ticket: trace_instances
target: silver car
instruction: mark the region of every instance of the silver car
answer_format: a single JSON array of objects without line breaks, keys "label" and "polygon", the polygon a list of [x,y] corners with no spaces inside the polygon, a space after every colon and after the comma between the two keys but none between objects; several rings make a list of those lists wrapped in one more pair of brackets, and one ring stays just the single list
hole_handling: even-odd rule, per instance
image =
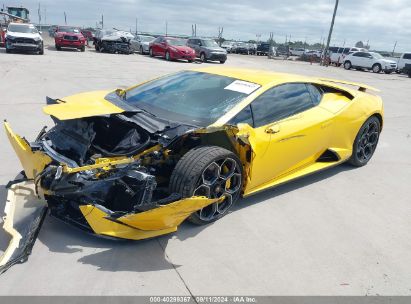
[{"label": "silver car", "polygon": [[187,46],[188,46],[194,49],[196,53],[196,57],[199,57],[202,62],[206,62],[207,60],[212,61],[218,61],[223,64],[227,59],[227,51],[219,46],[213,39],[206,39],[194,37],[187,40]]},{"label": "silver car", "polygon": [[132,51],[134,52],[138,52],[141,54],[148,54],[149,52],[149,43],[155,39],[156,38],[151,36],[145,35],[136,35],[130,42],[130,46]]}]

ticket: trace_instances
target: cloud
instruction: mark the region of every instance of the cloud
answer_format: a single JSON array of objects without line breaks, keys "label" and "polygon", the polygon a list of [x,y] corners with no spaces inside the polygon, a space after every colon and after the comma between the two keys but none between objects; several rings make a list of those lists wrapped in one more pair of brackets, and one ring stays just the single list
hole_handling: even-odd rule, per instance
[{"label": "cloud", "polygon": [[[70,24],[81,26],[95,26],[104,14],[105,27],[109,28],[114,27],[127,30],[135,28],[135,19],[138,18],[138,30],[159,33],[164,33],[166,20],[168,24],[168,32],[176,34],[191,34],[191,24],[197,23],[197,33],[206,36],[216,36],[218,27],[224,26],[224,38],[235,39],[256,39],[256,34],[261,34],[261,39],[266,41],[270,32],[274,32],[274,39],[278,41],[285,41],[286,35],[291,35],[292,40],[306,40],[311,43],[318,42],[327,36],[335,1],[331,0],[312,0],[308,2],[299,0],[238,0],[232,1],[210,0],[205,1],[177,0],[170,1],[162,0],[107,0],[103,1],[91,0],[85,0],[57,1],[47,0],[41,2],[44,23],[44,7],[47,11],[47,23],[60,24],[64,22],[63,12],[66,12]],[[411,0],[346,0],[341,0],[339,6],[331,44],[349,46],[360,40],[370,42],[371,47],[375,49],[392,50],[394,43],[398,41],[397,51],[411,49]],[[37,13],[38,1],[29,1],[23,3],[30,9],[32,22],[38,22]]]}]

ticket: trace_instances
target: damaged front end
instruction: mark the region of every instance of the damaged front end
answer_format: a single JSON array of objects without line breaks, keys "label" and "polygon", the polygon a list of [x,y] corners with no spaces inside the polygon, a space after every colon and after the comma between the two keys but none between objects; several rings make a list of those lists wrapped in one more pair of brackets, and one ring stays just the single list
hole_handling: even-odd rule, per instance
[{"label": "damaged front end", "polygon": [[182,198],[180,194],[168,192],[169,176],[179,156],[167,147],[189,132],[192,126],[172,125],[159,121],[154,122],[150,117],[141,113],[122,113],[60,120],[51,115],[56,125],[48,131],[44,128],[32,143],[14,133],[8,122],[4,124],[7,135],[24,169],[24,178],[20,181],[14,181],[9,189],[4,228],[12,237],[8,250],[0,259],[0,266],[3,271],[15,263],[24,261],[30,252],[47,208],[52,215],[83,230],[103,236],[136,240],[148,238],[176,231],[178,225],[192,213],[220,200],[197,196]]}]

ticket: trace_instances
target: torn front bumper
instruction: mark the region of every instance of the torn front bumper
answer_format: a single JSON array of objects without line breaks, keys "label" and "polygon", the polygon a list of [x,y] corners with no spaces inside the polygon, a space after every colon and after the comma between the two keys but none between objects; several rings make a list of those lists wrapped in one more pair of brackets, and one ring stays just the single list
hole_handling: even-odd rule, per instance
[{"label": "torn front bumper", "polygon": [[3,228],[11,237],[8,247],[0,258],[0,273],[5,271],[14,264],[25,262],[30,254],[36,239],[47,210],[47,205],[45,201],[41,200],[36,196],[34,182],[30,181],[22,181],[11,185],[7,194],[7,199],[5,207],[5,212]]},{"label": "torn front bumper", "polygon": [[[211,204],[222,201],[222,199],[210,199],[199,196],[181,199],[177,196],[175,201],[164,203],[160,201],[154,204],[152,209],[146,210],[132,211],[125,213],[114,212],[94,202],[94,197],[77,202],[65,201],[65,194],[61,197],[47,195],[41,187],[41,178],[54,160],[44,152],[32,147],[24,138],[14,133],[6,121],[5,128],[8,137],[24,169],[26,179],[13,181],[9,187],[6,206],[4,228],[11,237],[10,243],[0,260],[0,274],[14,264],[24,262],[30,253],[48,208],[52,214],[66,222],[70,223],[87,231],[101,236],[137,240],[149,238],[169,233],[176,231],[178,226],[191,214]],[[66,175],[76,174],[84,170],[88,170],[119,165],[125,165],[138,159],[138,155],[133,158],[115,159],[82,167],[68,168],[66,163],[60,163]],[[55,204],[55,200],[59,201],[58,209]],[[153,147],[146,151],[150,151],[157,148]],[[44,194],[47,201],[42,199]],[[74,212],[65,212],[69,210]]]}]

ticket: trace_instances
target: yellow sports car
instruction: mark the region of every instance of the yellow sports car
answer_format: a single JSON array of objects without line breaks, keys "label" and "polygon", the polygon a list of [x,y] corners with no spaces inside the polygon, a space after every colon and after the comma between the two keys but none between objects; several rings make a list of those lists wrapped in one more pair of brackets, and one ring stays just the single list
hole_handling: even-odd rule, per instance
[{"label": "yellow sports car", "polygon": [[124,90],[88,92],[59,99],[48,98],[44,110],[56,123],[50,130],[43,129],[32,143],[13,132],[9,124],[5,122],[6,133],[24,169],[19,179],[10,182],[6,210],[5,229],[12,237],[9,247],[0,261],[3,270],[26,259],[34,242],[47,207],[53,216],[87,231],[103,236],[139,240],[176,231],[180,223],[187,219],[196,224],[207,224],[225,216],[238,199],[291,180],[347,161],[354,166],[363,166],[370,160],[376,148],[383,123],[383,106],[381,98],[365,91],[378,91],[363,84],[254,70],[213,67],[174,73]]}]

